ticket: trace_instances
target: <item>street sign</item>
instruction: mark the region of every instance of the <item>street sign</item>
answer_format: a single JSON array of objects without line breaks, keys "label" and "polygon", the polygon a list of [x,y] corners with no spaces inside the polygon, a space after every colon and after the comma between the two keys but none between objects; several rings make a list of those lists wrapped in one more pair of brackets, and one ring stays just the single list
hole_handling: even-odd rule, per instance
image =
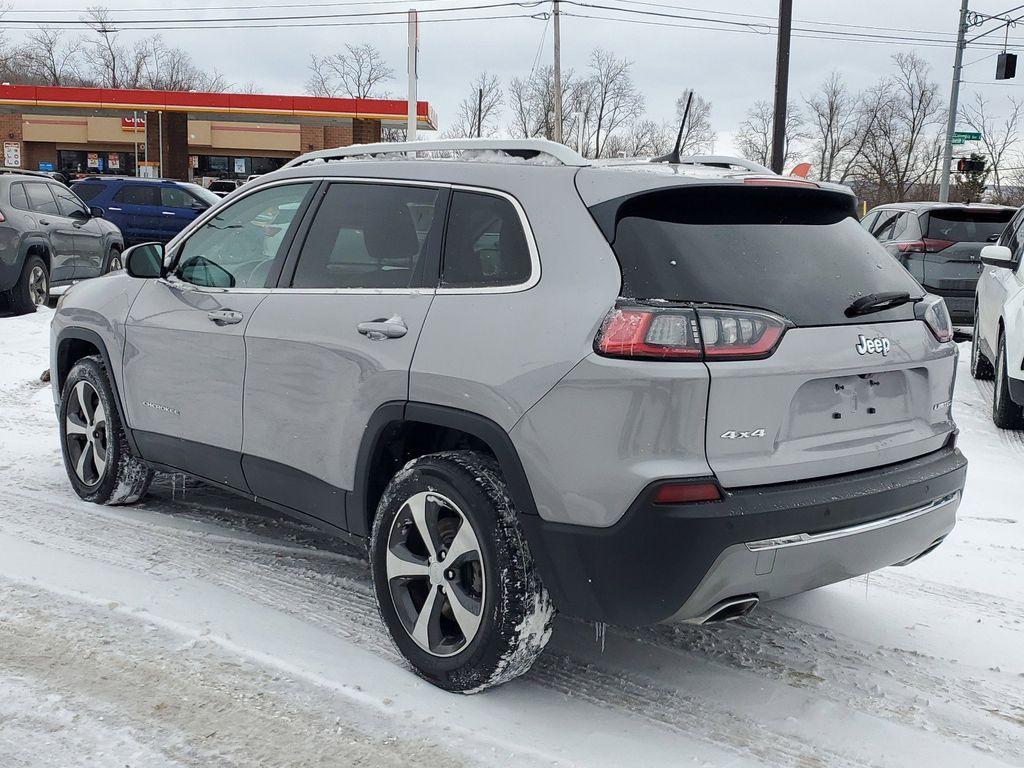
[{"label": "street sign", "polygon": [[952,142],[954,144],[962,143],[965,141],[980,141],[981,137],[981,132],[963,131],[957,131],[953,133]]},{"label": "street sign", "polygon": [[952,145],[962,145],[966,142],[965,141],[962,137],[958,137],[954,135],[954,136],[951,142]]}]

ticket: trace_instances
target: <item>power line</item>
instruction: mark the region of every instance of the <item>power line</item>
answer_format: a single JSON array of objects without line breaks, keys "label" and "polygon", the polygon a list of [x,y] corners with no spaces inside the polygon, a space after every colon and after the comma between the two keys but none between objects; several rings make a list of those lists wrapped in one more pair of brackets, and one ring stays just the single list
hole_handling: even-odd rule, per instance
[{"label": "power line", "polygon": [[[408,16],[406,9],[392,11],[366,11],[347,13],[335,13],[267,16],[227,17],[184,19],[173,18],[136,20],[126,19],[81,19],[75,20],[31,19],[11,20],[7,23],[47,26],[55,25],[94,26],[101,23],[105,27],[123,27],[127,29],[138,29],[137,24],[185,24],[207,26],[225,23],[310,21],[395,15]],[[419,13],[439,13],[509,7],[531,8],[542,4],[545,0],[521,0],[517,2],[506,2],[427,9]]]}]

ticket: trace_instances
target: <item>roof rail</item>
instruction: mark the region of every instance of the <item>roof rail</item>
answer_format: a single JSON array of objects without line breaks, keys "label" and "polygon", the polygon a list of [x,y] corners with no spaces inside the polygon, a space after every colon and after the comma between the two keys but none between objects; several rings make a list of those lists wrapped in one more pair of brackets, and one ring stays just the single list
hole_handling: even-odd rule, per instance
[{"label": "roof rail", "polygon": [[498,151],[509,155],[528,159],[545,154],[566,166],[580,167],[589,165],[589,161],[565,145],[543,139],[513,139],[467,138],[406,142],[389,142],[355,145],[317,151],[302,155],[290,161],[284,167],[294,167],[318,160],[328,161],[367,156],[376,157],[384,155],[406,155],[410,153],[437,151],[451,152],[472,151]]},{"label": "roof rail", "polygon": [[699,165],[723,168],[727,168],[731,166],[736,166],[752,172],[766,174],[777,175],[768,168],[755,162],[743,158],[721,155],[700,155],[698,156],[684,156],[679,159],[679,164],[692,165]]}]

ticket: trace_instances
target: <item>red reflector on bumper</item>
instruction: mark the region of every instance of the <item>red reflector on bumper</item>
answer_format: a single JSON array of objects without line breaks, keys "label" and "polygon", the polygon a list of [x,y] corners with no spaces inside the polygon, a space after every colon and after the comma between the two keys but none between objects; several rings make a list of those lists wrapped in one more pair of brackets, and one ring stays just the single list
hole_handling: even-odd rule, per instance
[{"label": "red reflector on bumper", "polygon": [[659,504],[675,504],[708,501],[716,501],[722,498],[717,484],[710,482],[703,483],[690,483],[666,484],[659,487],[655,492],[654,503]]}]

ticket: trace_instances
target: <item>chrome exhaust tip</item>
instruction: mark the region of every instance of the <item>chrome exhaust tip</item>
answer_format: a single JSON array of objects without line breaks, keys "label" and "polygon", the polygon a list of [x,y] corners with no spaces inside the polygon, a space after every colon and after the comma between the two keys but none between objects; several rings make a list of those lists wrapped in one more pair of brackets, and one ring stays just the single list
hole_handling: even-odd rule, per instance
[{"label": "chrome exhaust tip", "polygon": [[760,603],[759,597],[752,595],[724,599],[704,613],[696,617],[686,620],[686,623],[701,625],[712,623],[718,623],[735,620],[747,615]]}]

